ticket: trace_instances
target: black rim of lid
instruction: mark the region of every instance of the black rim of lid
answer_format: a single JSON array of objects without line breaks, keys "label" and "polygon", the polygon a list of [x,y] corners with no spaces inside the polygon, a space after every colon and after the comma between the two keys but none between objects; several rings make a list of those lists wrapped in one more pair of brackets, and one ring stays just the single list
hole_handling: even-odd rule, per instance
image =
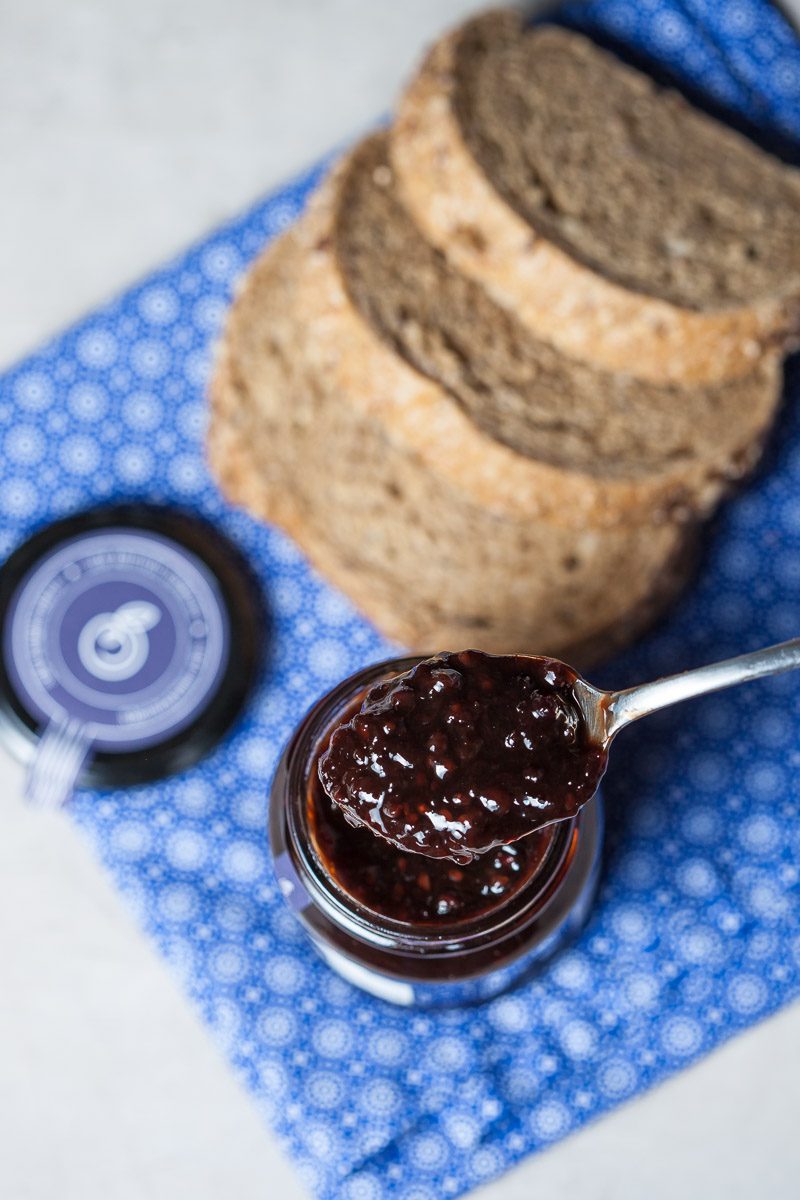
[{"label": "black rim of lid", "polygon": [[263,596],[251,568],[235,545],[203,516],[191,511],[143,502],[128,502],[98,506],[61,518],[32,535],[11,554],[0,570],[0,721],[0,737],[4,727],[12,750],[19,749],[20,737],[28,747],[36,746],[42,734],[42,723],[25,707],[13,686],[7,670],[3,635],[10,604],[21,580],[46,553],[65,540],[114,525],[162,535],[194,554],[213,573],[226,607],[230,628],[227,661],[216,687],[201,710],[186,726],[152,746],[118,752],[99,750],[91,752],[76,785],[112,788],[147,783],[188,769],[206,755],[221,741],[242,711],[255,682],[262,658],[267,618]]}]

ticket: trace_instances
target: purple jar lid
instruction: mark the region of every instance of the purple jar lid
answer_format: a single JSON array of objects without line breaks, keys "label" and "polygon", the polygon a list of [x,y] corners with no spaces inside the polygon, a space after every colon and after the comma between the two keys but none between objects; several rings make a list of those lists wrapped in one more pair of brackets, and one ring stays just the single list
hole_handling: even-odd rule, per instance
[{"label": "purple jar lid", "polygon": [[109,787],[142,782],[189,767],[218,741],[241,710],[253,681],[260,656],[261,601],[251,575],[235,548],[207,522],[185,512],[141,504],[96,508],[50,525],[17,549],[0,572],[0,705],[10,746],[33,760],[28,790],[40,803],[59,803],[77,782]]}]

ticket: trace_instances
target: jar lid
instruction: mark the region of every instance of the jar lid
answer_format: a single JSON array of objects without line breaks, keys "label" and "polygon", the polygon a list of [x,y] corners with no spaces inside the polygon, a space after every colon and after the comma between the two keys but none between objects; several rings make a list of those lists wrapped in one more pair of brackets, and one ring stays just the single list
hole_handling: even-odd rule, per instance
[{"label": "jar lid", "polygon": [[59,521],[37,533],[14,552],[0,572],[0,732],[19,757],[32,760],[27,790],[32,800],[52,806],[65,800],[76,783],[114,788],[146,782],[191,766],[217,743],[241,711],[254,679],[259,660],[262,606],[254,578],[234,546],[205,520],[183,511],[140,503],[98,507]]}]

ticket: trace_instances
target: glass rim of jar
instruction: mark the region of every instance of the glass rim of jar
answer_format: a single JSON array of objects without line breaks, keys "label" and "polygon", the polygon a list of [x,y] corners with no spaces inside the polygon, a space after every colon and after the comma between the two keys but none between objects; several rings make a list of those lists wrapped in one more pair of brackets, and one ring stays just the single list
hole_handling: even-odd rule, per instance
[{"label": "glass rim of jar", "polygon": [[306,804],[309,775],[320,738],[324,736],[354,693],[388,673],[401,673],[424,659],[423,655],[393,657],[371,664],[347,677],[312,706],[298,727],[288,749],[286,766],[288,798],[284,813],[286,846],[304,887],[329,919],[352,934],[376,945],[389,945],[432,952],[467,948],[501,935],[523,921],[549,893],[555,893],[575,854],[578,829],[588,814],[586,807],[570,819],[552,823],[557,828],[539,868],[520,889],[493,907],[469,918],[416,924],[393,919],[356,901],[332,879],[315,850]]}]

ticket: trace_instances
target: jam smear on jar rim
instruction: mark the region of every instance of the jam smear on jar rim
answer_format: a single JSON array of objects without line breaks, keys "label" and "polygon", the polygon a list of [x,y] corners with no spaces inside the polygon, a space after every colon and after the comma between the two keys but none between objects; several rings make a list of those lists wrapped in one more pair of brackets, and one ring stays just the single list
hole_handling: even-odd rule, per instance
[{"label": "jam smear on jar rim", "polygon": [[526,842],[551,823],[573,817],[595,792],[607,765],[607,752],[590,739],[573,690],[578,675],[558,660],[528,656],[497,656],[473,650],[425,659],[408,671],[370,687],[356,711],[335,727],[317,765],[321,787],[351,825],[367,827],[347,832],[388,843],[423,862],[419,870],[412,860],[411,871],[429,879],[433,860],[448,860],[480,870],[476,857],[510,852],[512,842],[524,859]]}]

